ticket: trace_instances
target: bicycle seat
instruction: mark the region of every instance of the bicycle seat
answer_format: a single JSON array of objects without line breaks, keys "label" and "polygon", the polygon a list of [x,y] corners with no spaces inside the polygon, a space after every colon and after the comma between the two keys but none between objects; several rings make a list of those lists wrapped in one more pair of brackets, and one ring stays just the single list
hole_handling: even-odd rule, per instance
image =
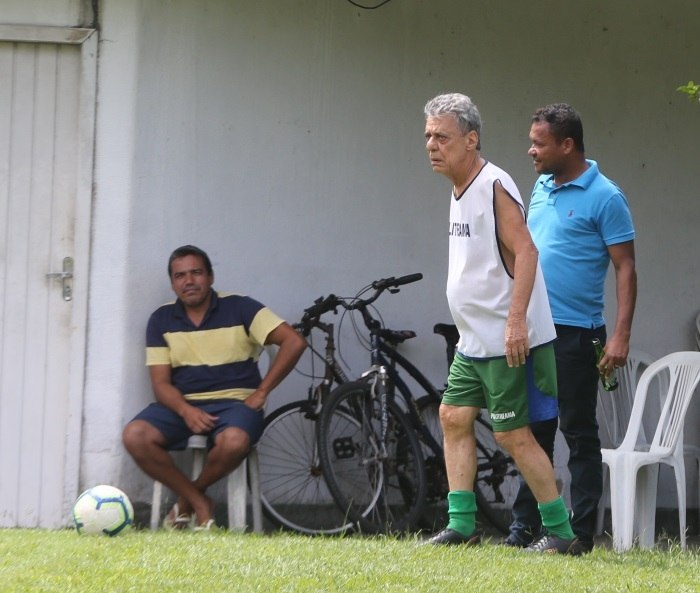
[{"label": "bicycle seat", "polygon": [[395,330],[382,328],[378,330],[378,334],[381,338],[390,343],[394,344],[398,344],[403,342],[408,339],[416,337],[416,333],[411,330]]},{"label": "bicycle seat", "polygon": [[459,342],[459,333],[455,324],[438,323],[434,326],[433,330],[435,334],[442,335],[448,343],[448,344],[455,345]]}]

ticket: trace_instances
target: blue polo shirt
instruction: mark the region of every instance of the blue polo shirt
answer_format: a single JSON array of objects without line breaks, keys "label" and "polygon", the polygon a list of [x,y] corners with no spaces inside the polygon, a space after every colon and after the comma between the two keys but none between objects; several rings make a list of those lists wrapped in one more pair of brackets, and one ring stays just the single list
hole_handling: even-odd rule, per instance
[{"label": "blue polo shirt", "polygon": [[259,302],[247,296],[212,291],[212,302],[200,326],[195,326],[189,319],[180,300],[160,306],[150,317],[146,333],[146,365],[170,365],[172,369],[171,378],[173,385],[189,400],[244,399],[257,388],[261,380],[257,361],[268,334],[284,321]]},{"label": "blue polo shirt", "polygon": [[596,328],[604,325],[604,285],[610,259],[607,246],[634,240],[635,233],[627,200],[619,187],[600,172],[596,161],[586,159],[589,167],[579,178],[559,186],[555,186],[553,175],[540,175],[534,186],[528,212],[528,225],[534,242],[539,251],[539,258],[555,323],[587,328]]}]

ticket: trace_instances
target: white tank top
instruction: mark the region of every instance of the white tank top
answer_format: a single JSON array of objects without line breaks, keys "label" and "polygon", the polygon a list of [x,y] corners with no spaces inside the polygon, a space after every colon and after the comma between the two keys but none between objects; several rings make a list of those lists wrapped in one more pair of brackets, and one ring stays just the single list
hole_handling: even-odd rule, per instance
[{"label": "white tank top", "polygon": [[[519,205],[525,217],[522,199],[514,182],[509,174],[488,161],[462,195],[456,198],[451,196],[449,232],[449,265],[446,294],[450,310],[460,335],[457,351],[469,358],[489,358],[505,356],[505,324],[512,299],[513,279],[507,270],[499,248],[496,229],[494,184],[498,180],[505,190]],[[527,312],[529,343],[531,348],[550,342],[556,337],[542,273],[538,262],[535,280]]]}]

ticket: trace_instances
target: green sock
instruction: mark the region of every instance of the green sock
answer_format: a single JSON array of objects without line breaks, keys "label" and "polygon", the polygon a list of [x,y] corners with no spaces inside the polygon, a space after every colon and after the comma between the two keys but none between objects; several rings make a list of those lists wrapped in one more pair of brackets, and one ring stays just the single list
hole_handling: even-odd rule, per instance
[{"label": "green sock", "polygon": [[549,533],[560,538],[569,540],[575,538],[569,519],[569,515],[563,500],[560,496],[555,499],[546,503],[538,503],[538,508],[542,518],[542,523]]},{"label": "green sock", "polygon": [[476,500],[474,492],[470,491],[452,491],[448,493],[448,509],[449,521],[447,527],[456,531],[465,537],[469,537],[474,533],[476,525]]}]

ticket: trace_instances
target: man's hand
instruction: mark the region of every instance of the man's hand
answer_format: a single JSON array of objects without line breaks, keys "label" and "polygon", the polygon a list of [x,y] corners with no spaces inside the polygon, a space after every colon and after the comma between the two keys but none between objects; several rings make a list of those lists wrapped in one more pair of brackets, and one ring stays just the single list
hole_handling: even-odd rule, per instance
[{"label": "man's hand", "polygon": [[208,433],[214,428],[217,417],[213,416],[190,404],[179,390],[173,386],[171,377],[172,369],[170,365],[152,365],[149,369],[152,385],[157,401],[182,417],[189,429],[196,434]]},{"label": "man's hand", "polygon": [[264,407],[267,398],[267,394],[259,389],[249,395],[244,401],[247,406],[255,410],[262,410]]},{"label": "man's hand", "polygon": [[507,363],[509,367],[517,367],[525,363],[525,359],[529,354],[529,349],[528,330],[525,318],[513,318],[509,316],[506,322],[505,335],[505,351]]},{"label": "man's hand", "polygon": [[208,433],[212,430],[218,417],[209,414],[195,406],[187,405],[182,412],[182,418],[193,433],[198,434]]},{"label": "man's hand", "polygon": [[629,340],[613,335],[606,343],[604,350],[604,354],[598,366],[599,370],[607,377],[614,369],[619,368],[625,365],[629,351]]}]

